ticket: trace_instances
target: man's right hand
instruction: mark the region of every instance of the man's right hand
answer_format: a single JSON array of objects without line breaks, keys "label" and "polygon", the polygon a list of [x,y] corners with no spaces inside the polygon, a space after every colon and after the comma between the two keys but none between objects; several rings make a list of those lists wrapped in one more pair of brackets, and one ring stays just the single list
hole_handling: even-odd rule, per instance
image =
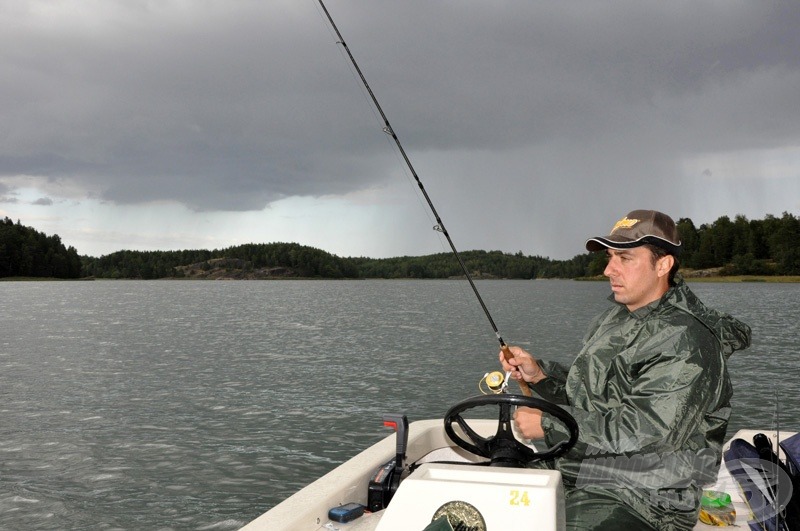
[{"label": "man's right hand", "polygon": [[504,370],[510,373],[511,377],[516,380],[521,380],[535,384],[547,377],[546,376],[536,359],[528,352],[521,348],[516,346],[510,346],[506,349],[513,355],[507,360],[503,350],[500,351],[499,358]]}]

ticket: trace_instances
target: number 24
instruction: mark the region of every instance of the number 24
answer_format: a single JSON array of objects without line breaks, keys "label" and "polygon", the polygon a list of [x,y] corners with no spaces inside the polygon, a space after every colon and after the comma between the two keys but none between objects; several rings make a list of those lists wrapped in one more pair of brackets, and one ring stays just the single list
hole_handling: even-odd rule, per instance
[{"label": "number 24", "polygon": [[511,494],[510,505],[515,506],[521,506],[519,505],[530,506],[530,501],[529,496],[527,491],[523,491],[521,492],[517,490],[512,490],[510,494]]}]

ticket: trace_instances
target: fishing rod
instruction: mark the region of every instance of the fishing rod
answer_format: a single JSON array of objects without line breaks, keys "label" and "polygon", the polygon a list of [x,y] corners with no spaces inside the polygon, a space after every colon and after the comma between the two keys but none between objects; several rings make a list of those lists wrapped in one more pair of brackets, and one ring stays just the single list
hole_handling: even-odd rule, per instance
[{"label": "fishing rod", "polygon": [[[366,79],[328,10],[322,0],[317,0],[321,7],[331,26],[336,34],[338,41],[346,52],[361,81],[368,93],[384,124],[383,131],[392,138],[407,166],[423,195],[436,221],[435,230],[443,234],[449,245],[492,328],[499,342],[506,361],[514,356],[503,339],[495,322],[481,296],[467,268],[425,188],[413,166],[408,156],[369,84]],[[531,396],[531,391],[525,383],[523,381],[518,382],[523,393],[527,396]]]}]

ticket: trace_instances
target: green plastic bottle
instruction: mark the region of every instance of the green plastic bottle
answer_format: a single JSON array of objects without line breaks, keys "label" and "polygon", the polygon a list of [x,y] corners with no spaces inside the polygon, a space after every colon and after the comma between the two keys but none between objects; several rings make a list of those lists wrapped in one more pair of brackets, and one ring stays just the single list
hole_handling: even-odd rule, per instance
[{"label": "green plastic bottle", "polygon": [[730,495],[724,492],[716,491],[704,490],[701,500],[701,506],[699,516],[700,521],[708,525],[720,527],[730,526],[735,524],[736,514]]}]

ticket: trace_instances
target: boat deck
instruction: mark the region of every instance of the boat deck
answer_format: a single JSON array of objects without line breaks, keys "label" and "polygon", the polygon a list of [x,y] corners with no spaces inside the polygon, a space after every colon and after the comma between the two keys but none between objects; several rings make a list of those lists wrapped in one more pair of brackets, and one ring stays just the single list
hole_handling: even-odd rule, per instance
[{"label": "boat deck", "polygon": [[[366,450],[306,487],[244,527],[242,531],[375,531],[385,511],[367,513],[353,521],[346,523],[334,522],[328,519],[328,509],[354,501],[366,505],[367,485],[374,470],[394,456],[395,450],[394,436],[390,436]],[[410,426],[407,455],[410,462],[460,461],[475,462],[479,459],[452,445],[443,432],[441,420],[414,421]],[[742,498],[739,488],[725,466],[721,465],[716,483],[706,488],[726,492],[731,496],[736,512],[736,524],[727,528],[749,530],[750,510]],[[755,433],[764,433],[774,441],[778,440],[777,433],[769,430],[740,430],[731,439],[740,438],[750,441]],[[491,436],[496,430],[496,419],[473,423],[473,428],[482,435]],[[718,528],[698,522],[694,530],[712,530]],[[793,433],[781,432],[781,438],[786,438]]]}]

